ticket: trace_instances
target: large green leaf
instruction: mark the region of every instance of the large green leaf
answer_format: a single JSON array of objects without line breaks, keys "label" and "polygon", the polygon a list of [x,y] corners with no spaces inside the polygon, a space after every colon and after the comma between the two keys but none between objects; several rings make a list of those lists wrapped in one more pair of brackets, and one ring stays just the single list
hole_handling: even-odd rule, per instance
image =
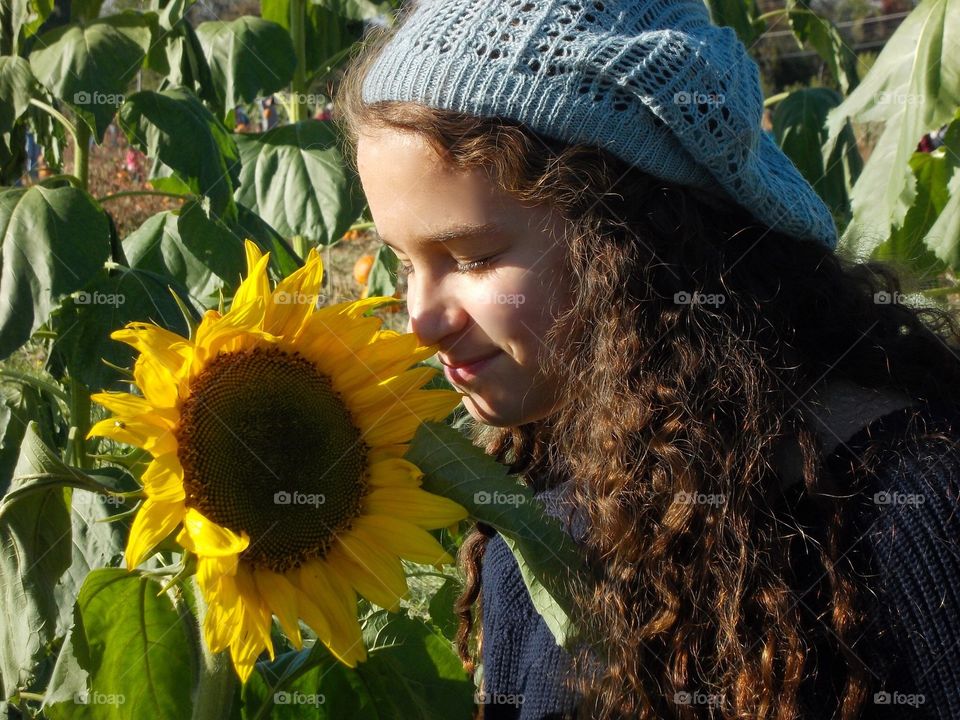
[{"label": "large green leaf", "polygon": [[162,212],[150,218],[124,241],[124,249],[131,266],[137,268],[172,277],[187,290],[198,306],[211,306],[221,288],[229,297],[246,267],[242,240],[213,219],[208,218],[196,202],[188,202],[181,210]]},{"label": "large green leaf", "polygon": [[143,718],[154,720],[181,720],[190,716],[191,696],[197,664],[188,628],[167,595],[158,593],[160,586],[153,581],[122,569],[99,569],[90,573],[83,584],[74,611],[75,623],[62,649],[46,695],[44,711],[51,720],[129,720]]},{"label": "large green leaf", "polygon": [[30,69],[29,63],[24,58],[13,56],[1,56],[0,61],[0,133],[6,133],[11,130],[15,121],[27,110],[31,99],[38,89],[36,81]]},{"label": "large green leaf", "polygon": [[22,345],[69,293],[79,290],[100,271],[109,253],[109,224],[106,215],[86,192],[70,187],[52,189],[34,186],[28,189],[18,188],[0,192],[0,238],[2,242],[2,259],[0,263],[0,358],[5,357]]},{"label": "large green leaf", "polygon": [[256,17],[244,16],[230,22],[216,21],[202,23],[196,29],[197,36],[203,48],[219,96],[228,111],[241,102],[250,102],[278,91],[290,82],[296,65],[296,57],[289,33],[278,24]]},{"label": "large green leaf", "polygon": [[129,367],[135,351],[127,345],[109,338],[112,332],[133,321],[151,322],[184,335],[188,333],[186,322],[171,292],[172,287],[188,304],[187,293],[173,278],[144,270],[115,266],[108,270],[104,269],[88,284],[64,303],[51,324],[57,335],[52,352],[60,358],[71,376],[95,391],[110,387],[124,376],[103,361],[121,367]]},{"label": "large green leaf", "polygon": [[960,104],[960,58],[955,50],[960,44],[960,3],[956,0],[923,0],[900,25],[858,87],[828,117],[828,139],[821,150],[826,158],[830,156],[848,121],[863,122],[883,121],[885,127],[851,194],[852,221],[842,236],[839,250],[856,258],[869,257],[874,248],[889,237],[891,226],[899,227],[916,198],[915,181],[909,162],[922,135],[949,121]]},{"label": "large green leaf", "polygon": [[340,238],[365,207],[362,192],[340,150],[338,135],[329,123],[308,120],[297,124],[280,126],[265,133],[235,135],[242,162],[237,200],[258,214],[285,237],[301,235],[321,244],[327,244]]},{"label": "large green leaf", "polygon": [[[339,662],[319,643],[312,648],[278,657],[274,663],[261,664],[244,689],[244,718],[269,717],[273,720],[320,720],[401,718],[415,720],[441,720],[470,717],[473,709],[473,688],[451,643],[423,621],[413,619],[402,613],[396,614],[379,611],[365,623],[364,634],[369,650],[368,659],[352,670]],[[261,707],[269,705],[269,715]]]},{"label": "large green leaf", "polygon": [[53,11],[54,0],[4,0],[0,5],[0,55],[13,55],[19,53],[22,49],[22,40],[35,34]]},{"label": "large green leaf", "polygon": [[405,457],[424,470],[423,489],[451,499],[467,508],[473,518],[491,525],[502,535],[515,556],[534,605],[560,645],[565,646],[572,640],[571,614],[573,609],[570,582],[584,582],[587,578],[584,561],[571,537],[564,532],[558,520],[546,514],[543,507],[527,487],[520,485],[507,475],[507,469],[488,456],[457,431],[443,424],[430,422],[420,426]]},{"label": "large green leaf", "polygon": [[[350,19],[348,15],[342,15],[317,3],[306,2],[304,12],[305,58],[305,71],[308,87],[312,80],[331,71],[345,61],[349,50],[355,42],[362,38],[364,26],[362,21]],[[261,14],[263,18],[281,25],[286,30],[290,31],[290,14],[291,0],[261,0]],[[343,6],[354,4],[344,1]]]},{"label": "large green leaf", "polygon": [[960,270],[960,171],[960,109],[956,117],[948,128],[944,138],[944,146],[929,154],[917,153],[911,162],[917,181],[918,201],[908,214],[903,227],[894,233],[895,239],[901,233],[916,237],[923,234],[923,245],[943,263],[934,264],[933,271],[939,270],[945,264],[955,271]]},{"label": "large green leaf", "polygon": [[796,0],[787,3],[789,9],[788,18],[795,37],[801,46],[808,42],[826,63],[844,95],[848,95],[859,83],[856,54],[843,39],[835,25],[829,20],[800,5]]},{"label": "large green leaf", "polygon": [[55,637],[59,613],[53,591],[59,579],[71,564],[71,522],[64,487],[54,486],[12,498],[10,493],[17,493],[38,474],[63,472],[63,465],[39,437],[37,423],[30,423],[21,445],[20,454],[9,491],[0,502],[0,582],[0,680],[5,688],[30,687],[36,678],[37,664],[49,653],[48,646]]},{"label": "large green leaf", "polygon": [[120,111],[120,124],[130,140],[149,156],[157,159],[170,168],[195,194],[209,197],[213,212],[235,220],[237,211],[233,198],[234,188],[239,178],[239,157],[236,144],[230,134],[219,120],[207,110],[193,93],[183,88],[172,88],[161,92],[145,91],[131,95]]},{"label": "large green leaf", "polygon": [[39,37],[29,59],[34,75],[59,98],[69,104],[84,117],[92,118],[96,137],[101,139],[116,110],[123,102],[128,85],[142,64],[152,37],[151,24],[156,22],[156,15],[151,18],[133,13],[123,13],[82,26],[73,24],[60,27]]},{"label": "large green leaf", "polygon": [[836,147],[826,168],[819,150],[826,137],[825,123],[828,112],[842,101],[841,96],[830,88],[804,88],[793,92],[778,104],[772,116],[773,131],[779,145],[830,208],[836,218],[844,223],[849,219],[849,205],[848,190],[856,180],[862,168],[862,161],[852,128],[848,125]]}]

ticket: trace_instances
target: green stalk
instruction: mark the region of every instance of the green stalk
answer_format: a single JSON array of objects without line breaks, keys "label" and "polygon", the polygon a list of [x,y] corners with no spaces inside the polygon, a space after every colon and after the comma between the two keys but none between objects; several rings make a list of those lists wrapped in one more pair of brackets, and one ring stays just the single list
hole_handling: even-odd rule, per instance
[{"label": "green stalk", "polygon": [[193,583],[193,592],[195,600],[199,630],[196,636],[199,643],[201,661],[199,682],[191,720],[222,720],[229,718],[235,690],[238,680],[229,660],[228,652],[212,653],[203,638],[203,628],[207,607],[202,591],[194,578]]},{"label": "green stalk", "polygon": [[306,78],[305,33],[306,0],[291,0],[289,7],[290,16],[289,21],[290,32],[296,54],[297,62],[291,85],[290,119],[293,124],[305,120],[307,105],[305,95],[307,88]]},{"label": "green stalk", "polygon": [[100,204],[111,200],[123,197],[142,196],[159,196],[175,198],[183,200],[188,200],[191,196],[169,192],[153,190],[132,190],[128,191],[121,191],[101,197],[97,199]]},{"label": "green stalk", "polygon": [[68,454],[76,467],[83,468],[89,468],[93,466],[87,453],[86,436],[91,426],[90,421],[90,394],[88,388],[81,382],[73,378],[70,383],[70,424]]},{"label": "green stalk", "polygon": [[89,171],[89,143],[91,136],[90,128],[81,120],[76,127],[74,164],[73,175],[79,179],[83,188],[87,189],[88,185]]},{"label": "green stalk", "polygon": [[47,103],[34,98],[30,100],[30,104],[43,110],[59,121],[76,141],[77,136],[77,127],[55,108]]}]

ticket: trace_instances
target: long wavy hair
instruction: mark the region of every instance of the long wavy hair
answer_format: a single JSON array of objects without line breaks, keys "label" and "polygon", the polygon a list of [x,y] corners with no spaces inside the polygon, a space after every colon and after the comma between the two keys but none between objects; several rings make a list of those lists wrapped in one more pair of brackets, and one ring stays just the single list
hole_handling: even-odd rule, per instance
[{"label": "long wavy hair", "polygon": [[[572,302],[545,339],[552,352],[543,361],[567,380],[559,410],[545,420],[510,428],[474,427],[474,440],[540,491],[573,477],[571,503],[588,520],[583,549],[597,582],[573,589],[579,609],[575,622],[591,643],[580,645],[571,678],[584,716],[603,718],[737,718],[858,717],[873,681],[856,652],[869,641],[870,587],[848,553],[856,537],[850,519],[855,487],[838,487],[802,401],[825,377],[904,392],[919,400],[956,398],[960,384],[957,325],[945,311],[878,301],[878,292],[896,300],[902,288],[897,273],[882,263],[848,261],[816,243],[794,239],[761,224],[732,203],[724,209],[708,206],[697,192],[657,180],[596,147],[560,144],[510,120],[469,116],[402,102],[363,103],[359,85],[387,34],[373,39],[349,67],[336,97],[336,116],[353,151],[361,128],[386,128],[422,134],[455,169],[483,168],[497,187],[524,203],[553,206],[571,225],[566,240]],[[482,653],[480,567],[492,529],[479,523],[458,552],[466,584],[457,604],[459,654],[470,672]],[[785,439],[796,443],[802,458],[802,492],[816,504],[818,524],[800,528],[772,457]],[[833,698],[809,691],[816,668],[840,668]],[[815,564],[813,577],[826,578],[813,597],[795,570],[801,555]],[[677,694],[697,691],[719,698],[711,708],[676,702]],[[712,295],[724,302],[677,302],[677,293]],[[692,503],[685,499],[697,493],[725,497],[722,504]]]}]

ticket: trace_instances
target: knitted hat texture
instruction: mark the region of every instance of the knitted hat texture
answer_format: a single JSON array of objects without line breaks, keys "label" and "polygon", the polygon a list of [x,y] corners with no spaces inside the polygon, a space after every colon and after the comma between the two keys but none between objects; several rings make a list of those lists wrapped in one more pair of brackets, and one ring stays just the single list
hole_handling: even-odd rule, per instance
[{"label": "knitted hat texture", "polygon": [[837,232],[829,209],[761,125],[763,102],[758,69],[731,28],[713,26],[703,0],[421,0],[407,9],[399,27],[372,64],[361,87],[364,102],[407,101],[484,117],[496,116],[520,122],[538,133],[564,142],[597,145],[653,176],[734,201],[770,228],[835,248]]}]

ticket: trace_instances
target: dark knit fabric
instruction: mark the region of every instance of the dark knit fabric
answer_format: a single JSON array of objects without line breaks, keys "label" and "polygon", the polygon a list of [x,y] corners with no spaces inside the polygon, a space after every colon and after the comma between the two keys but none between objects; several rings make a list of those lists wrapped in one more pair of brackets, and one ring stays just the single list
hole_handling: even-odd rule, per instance
[{"label": "dark knit fabric", "polygon": [[[873,422],[835,450],[826,463],[843,488],[844,478],[862,468],[865,458],[873,457],[872,472],[856,475],[863,479],[850,511],[855,543],[849,554],[855,568],[861,569],[873,596],[866,638],[850,647],[871,673],[873,689],[861,717],[872,719],[960,720],[960,448],[960,408],[931,404],[896,411]],[[557,645],[545,623],[533,607],[513,555],[500,536],[495,534],[488,542],[482,566],[484,718],[533,720],[573,717],[576,697],[565,688],[562,677],[571,670],[571,656]],[[817,673],[800,697],[809,718],[829,717],[820,708],[835,701],[842,667],[825,652],[816,656]],[[804,507],[798,499],[798,515],[817,523],[816,506]],[[556,491],[540,494],[552,514],[557,514]],[[810,570],[811,587],[823,582],[822,573]],[[948,434],[948,440],[923,437],[938,431]]]}]

